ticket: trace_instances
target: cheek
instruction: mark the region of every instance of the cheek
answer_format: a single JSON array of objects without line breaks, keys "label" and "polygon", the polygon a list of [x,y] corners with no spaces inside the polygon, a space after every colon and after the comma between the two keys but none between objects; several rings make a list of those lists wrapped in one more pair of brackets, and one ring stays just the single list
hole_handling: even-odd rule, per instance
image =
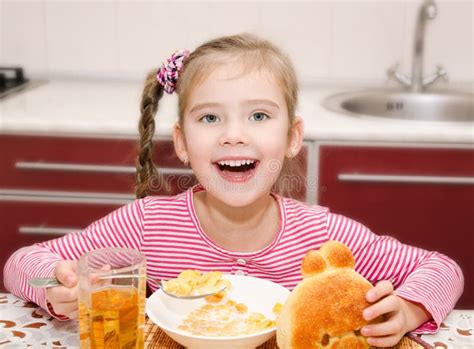
[{"label": "cheek", "polygon": [[287,149],[289,144],[288,131],[287,127],[283,127],[275,127],[274,129],[266,131],[264,135],[260,134],[257,138],[262,146],[268,149],[269,154],[276,158],[284,158]]},{"label": "cheek", "polygon": [[184,136],[184,140],[186,144],[186,149],[188,154],[190,158],[203,157],[209,156],[210,152],[212,148],[212,138],[203,135],[203,132],[191,127],[186,127],[184,131],[185,131]]},{"label": "cheek", "polygon": [[265,145],[265,152],[266,162],[262,163],[264,171],[267,175],[278,176],[282,169],[284,163],[286,151],[286,142],[277,141],[273,140],[269,140]]},{"label": "cheek", "polygon": [[211,157],[213,146],[208,144],[206,140],[201,140],[188,143],[188,155],[191,168],[194,172],[197,177],[200,177],[200,174],[208,172],[211,168]]}]

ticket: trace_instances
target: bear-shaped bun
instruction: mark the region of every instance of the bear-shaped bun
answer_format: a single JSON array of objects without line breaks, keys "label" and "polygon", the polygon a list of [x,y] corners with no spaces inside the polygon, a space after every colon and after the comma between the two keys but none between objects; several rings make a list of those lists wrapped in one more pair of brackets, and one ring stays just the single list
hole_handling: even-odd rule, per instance
[{"label": "bear-shaped bun", "polygon": [[370,348],[365,337],[360,334],[359,329],[370,322],[362,318],[362,311],[371,304],[364,299],[366,292],[374,286],[354,270],[355,260],[349,248],[340,242],[334,241],[327,241],[318,251],[310,250],[304,257],[301,268],[303,279],[291,293],[287,299],[277,320],[277,343],[280,349],[297,349]]}]

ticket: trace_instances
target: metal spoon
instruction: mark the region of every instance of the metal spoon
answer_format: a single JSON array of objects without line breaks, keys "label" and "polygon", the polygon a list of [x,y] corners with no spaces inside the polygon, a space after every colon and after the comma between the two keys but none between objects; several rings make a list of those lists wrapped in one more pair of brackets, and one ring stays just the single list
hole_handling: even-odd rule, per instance
[{"label": "metal spoon", "polygon": [[[28,280],[28,284],[33,287],[36,288],[45,288],[54,287],[62,285],[62,283],[57,279],[53,277],[51,278],[44,278],[38,277],[40,278],[33,278]],[[139,277],[141,275],[133,274],[112,274],[110,275],[104,275],[99,277],[98,280],[116,279],[125,278]]]},{"label": "metal spoon", "polygon": [[[54,287],[62,285],[57,279],[53,277],[54,278],[35,278],[29,279],[28,283],[31,287],[38,288],[45,288]],[[151,278],[153,280],[158,284],[163,292],[167,295],[174,298],[183,299],[197,299],[206,297],[214,295],[226,289],[228,286],[224,286],[218,290],[209,293],[198,295],[179,296],[168,292],[163,288],[162,280]],[[100,277],[99,280],[113,279],[124,278],[139,277],[139,275],[133,274],[113,274],[111,275],[105,275]]]},{"label": "metal spoon", "polygon": [[33,278],[28,280],[28,284],[32,287],[37,288],[44,288],[55,287],[61,285],[61,283],[55,278]]}]

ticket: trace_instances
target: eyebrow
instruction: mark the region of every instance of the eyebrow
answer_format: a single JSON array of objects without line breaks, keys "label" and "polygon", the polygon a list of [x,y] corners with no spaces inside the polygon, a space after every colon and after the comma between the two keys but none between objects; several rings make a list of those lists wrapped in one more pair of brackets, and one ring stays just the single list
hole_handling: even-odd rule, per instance
[{"label": "eyebrow", "polygon": [[[249,100],[246,100],[241,103],[245,105],[266,104],[277,109],[279,109],[279,105],[274,102],[270,100],[266,99],[253,99]],[[195,105],[190,111],[190,113],[200,110],[207,107],[212,107],[221,106],[221,104],[219,103],[215,103],[207,102],[209,103],[204,103]]]}]

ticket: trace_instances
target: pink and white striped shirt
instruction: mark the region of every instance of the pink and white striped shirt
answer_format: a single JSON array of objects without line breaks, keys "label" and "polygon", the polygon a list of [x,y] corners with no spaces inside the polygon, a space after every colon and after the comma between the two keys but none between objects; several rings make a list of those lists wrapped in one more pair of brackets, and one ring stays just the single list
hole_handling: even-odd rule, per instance
[{"label": "pink and white striped shirt", "polygon": [[[29,278],[52,276],[56,262],[63,260],[76,260],[84,253],[90,250],[107,247],[128,247],[141,251],[147,257],[147,272],[150,277],[161,279],[175,278],[183,269],[196,269],[202,271],[217,271],[255,276],[273,281],[292,290],[301,279],[300,267],[302,259],[308,250],[317,249],[328,240],[339,240],[350,248],[356,260],[356,270],[373,284],[381,280],[390,280],[396,289],[396,294],[406,299],[423,304],[435,320],[424,324],[415,331],[419,333],[435,332],[443,319],[453,308],[463,289],[463,274],[456,263],[442,254],[405,245],[390,237],[376,235],[364,226],[346,217],[330,213],[327,208],[310,205],[275,195],[279,205],[280,219],[280,229],[273,241],[263,249],[253,252],[232,252],[218,246],[207,236],[200,226],[193,203],[193,193],[203,188],[196,186],[174,197],[148,197],[136,200],[88,226],[84,231],[70,234],[63,237],[20,249],[11,256],[5,266],[5,286],[15,295],[34,302],[47,309],[44,290],[31,288],[27,283]],[[150,281],[151,290],[155,290],[157,285]]]}]

